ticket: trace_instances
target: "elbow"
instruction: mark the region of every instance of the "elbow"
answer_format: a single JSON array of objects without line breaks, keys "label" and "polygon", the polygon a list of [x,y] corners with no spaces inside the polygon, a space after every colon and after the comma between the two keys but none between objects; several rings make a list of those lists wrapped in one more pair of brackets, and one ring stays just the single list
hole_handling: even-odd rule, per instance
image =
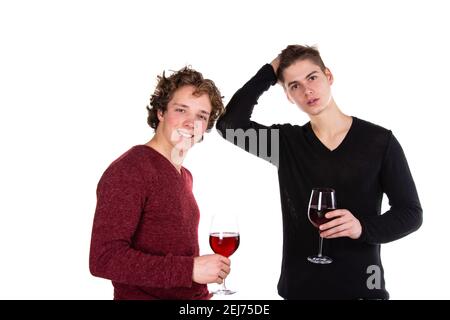
[{"label": "elbow", "polygon": [[250,120],[238,119],[234,119],[228,115],[224,114],[217,120],[216,124],[216,128],[219,133],[223,138],[227,138],[227,133],[232,135],[233,137],[236,130],[244,130],[244,131],[250,128],[251,126]]},{"label": "elbow", "polygon": [[104,258],[101,256],[105,257],[97,250],[93,250],[92,247],[90,252],[89,259],[89,270],[91,274],[92,275],[96,277],[107,278],[106,266],[106,262]]},{"label": "elbow", "polygon": [[233,121],[229,119],[224,115],[216,122],[216,128],[218,132],[221,137],[232,142],[234,140],[230,140],[229,137],[234,137],[234,131],[243,128],[243,126],[241,126],[234,121]]},{"label": "elbow", "polygon": [[216,129],[221,136],[224,137],[225,137],[226,127],[227,127],[226,122],[224,119],[224,117],[221,117],[217,120],[216,125]]},{"label": "elbow", "polygon": [[96,277],[100,277],[100,274],[98,266],[97,258],[91,251],[89,259],[89,270],[91,274],[92,275]]},{"label": "elbow", "polygon": [[416,231],[422,226],[423,222],[423,211],[420,205],[421,204],[417,204],[412,207],[409,208],[409,219],[408,230],[407,232],[408,234]]},{"label": "elbow", "polygon": [[415,209],[415,222],[413,227],[414,227],[413,231],[415,231],[419,229],[422,226],[423,222],[423,211],[420,205],[418,205]]}]

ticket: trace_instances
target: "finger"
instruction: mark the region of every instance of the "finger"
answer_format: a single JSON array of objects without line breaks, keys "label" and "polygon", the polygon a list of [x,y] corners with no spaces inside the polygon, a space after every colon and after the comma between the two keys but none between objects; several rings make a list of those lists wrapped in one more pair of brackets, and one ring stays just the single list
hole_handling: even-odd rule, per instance
[{"label": "finger", "polygon": [[322,224],[319,226],[319,230],[326,230],[334,227],[343,223],[342,219],[340,218],[336,218],[326,223]]},{"label": "finger", "polygon": [[220,256],[220,261],[229,266],[231,265],[231,260],[223,256]]},{"label": "finger", "polygon": [[329,237],[334,235],[338,233],[345,232],[346,230],[350,230],[351,226],[351,224],[349,223],[345,223],[343,224],[342,224],[333,228],[332,228],[320,233],[320,236],[325,238],[329,238]]},{"label": "finger", "polygon": [[228,266],[227,265],[223,265],[221,269],[224,273],[229,274],[231,270],[232,269]]},{"label": "finger", "polygon": [[341,216],[340,218],[336,218],[330,221],[319,226],[319,229],[322,230],[326,230],[336,226],[341,225],[347,223],[351,221],[351,217],[349,216]]},{"label": "finger", "polygon": [[225,272],[226,271],[222,271],[220,272],[220,276],[223,280],[224,279],[228,276],[229,273]]},{"label": "finger", "polygon": [[345,215],[345,214],[347,210],[343,209],[337,209],[332,211],[331,211],[325,214],[325,217],[329,219],[332,218],[339,217]]},{"label": "finger", "polygon": [[325,237],[328,239],[343,237],[348,237],[349,235],[349,230],[345,230],[340,232],[339,232],[332,235]]}]

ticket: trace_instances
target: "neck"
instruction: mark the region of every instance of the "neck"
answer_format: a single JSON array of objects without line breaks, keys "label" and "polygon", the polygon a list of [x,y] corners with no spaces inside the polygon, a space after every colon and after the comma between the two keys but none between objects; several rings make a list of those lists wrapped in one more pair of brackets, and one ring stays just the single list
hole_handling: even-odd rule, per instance
[{"label": "neck", "polygon": [[187,150],[181,150],[174,147],[166,140],[161,138],[157,131],[154,136],[150,141],[145,144],[149,146],[158,152],[171,162],[174,167],[180,172],[183,160],[187,154]]},{"label": "neck", "polygon": [[330,103],[327,108],[317,115],[310,115],[311,125],[314,131],[320,135],[333,136],[344,129],[349,128],[352,122],[352,117],[345,114],[341,111],[333,99],[332,99]]}]

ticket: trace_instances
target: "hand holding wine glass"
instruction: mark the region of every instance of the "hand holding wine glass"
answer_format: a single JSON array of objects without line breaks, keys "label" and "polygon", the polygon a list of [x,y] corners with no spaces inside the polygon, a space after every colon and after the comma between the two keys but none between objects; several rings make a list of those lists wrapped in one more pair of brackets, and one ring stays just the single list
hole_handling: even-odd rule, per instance
[{"label": "hand holding wine glass", "polygon": [[[233,254],[237,249],[240,242],[240,238],[237,220],[236,216],[232,214],[218,214],[213,217],[211,225],[209,238],[209,242],[211,247],[214,252],[223,256],[227,258]],[[229,295],[236,292],[228,289],[227,290],[225,283],[225,279],[223,279],[222,286],[219,290],[212,293],[216,294],[220,294]]]},{"label": "hand holding wine glass", "polygon": [[209,254],[200,256],[194,258],[193,277],[193,281],[197,283],[202,284],[216,283],[221,284],[224,278],[226,278],[230,271],[230,260],[223,256],[216,254]]},{"label": "hand holding wine glass", "polygon": [[349,210],[345,209],[338,209],[333,211],[326,214],[326,218],[328,218],[329,222],[320,225],[319,228],[321,236],[326,239],[329,239],[341,237],[347,237],[351,239],[357,239],[361,236],[362,232],[362,227],[360,222]]}]

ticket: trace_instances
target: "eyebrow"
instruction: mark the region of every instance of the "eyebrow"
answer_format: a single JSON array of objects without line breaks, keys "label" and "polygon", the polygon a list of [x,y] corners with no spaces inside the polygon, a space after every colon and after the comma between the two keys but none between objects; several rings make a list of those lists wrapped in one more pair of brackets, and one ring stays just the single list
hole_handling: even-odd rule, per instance
[{"label": "eyebrow", "polygon": [[[187,109],[191,108],[187,105],[178,103],[175,103],[173,104]],[[200,110],[200,113],[207,114],[205,115],[210,115],[210,113],[204,110]]]},{"label": "eyebrow", "polygon": [[[318,73],[318,71],[312,71],[312,72],[308,74],[305,78],[306,79],[310,77],[312,75],[316,73]],[[295,81],[290,82],[288,83],[288,87],[289,87],[293,84],[295,84],[299,82],[295,80]]]}]

